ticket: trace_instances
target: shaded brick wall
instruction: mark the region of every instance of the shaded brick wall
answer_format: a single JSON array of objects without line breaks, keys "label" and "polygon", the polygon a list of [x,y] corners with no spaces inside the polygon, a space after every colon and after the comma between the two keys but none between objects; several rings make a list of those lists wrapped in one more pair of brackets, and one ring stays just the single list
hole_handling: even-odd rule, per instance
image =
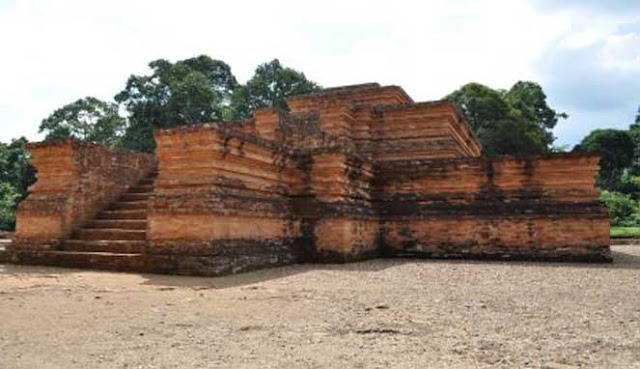
[{"label": "shaded brick wall", "polygon": [[18,207],[16,216],[17,220],[15,238],[15,247],[51,247],[69,236],[72,231],[90,220],[129,187],[135,185],[143,177],[155,168],[156,162],[152,155],[116,150],[109,150],[97,145],[81,143],[74,140],[63,140],[31,144],[27,147],[31,155],[31,161],[37,171],[37,182],[29,188],[29,195]]},{"label": "shaded brick wall", "polygon": [[238,130],[227,130],[221,126],[204,126],[155,132],[159,172],[148,213],[148,250],[157,263],[166,263],[167,267],[181,270],[196,269],[201,274],[217,274],[221,271],[241,271],[266,265],[290,263],[298,259],[294,244],[300,233],[299,221],[291,216],[289,196],[303,191],[303,172],[297,168],[289,153],[274,144]]},{"label": "shaded brick wall", "polygon": [[313,222],[313,234],[315,242],[315,257],[319,259],[340,261],[360,258],[377,252],[378,221],[371,204],[371,191],[372,169],[369,161],[352,153],[338,151],[336,152],[322,152],[312,155],[312,161],[309,180],[314,203],[312,206],[315,211],[310,218]]}]

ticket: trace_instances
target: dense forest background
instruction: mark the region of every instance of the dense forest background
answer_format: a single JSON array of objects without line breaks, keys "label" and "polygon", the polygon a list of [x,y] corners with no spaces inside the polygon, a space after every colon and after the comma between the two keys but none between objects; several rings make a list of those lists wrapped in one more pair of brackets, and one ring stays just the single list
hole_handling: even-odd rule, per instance
[{"label": "dense forest background", "polygon": [[[39,130],[48,140],[72,137],[82,141],[97,143],[110,147],[152,152],[155,148],[152,132],[154,127],[167,128],[216,121],[232,121],[250,118],[255,109],[268,106],[287,109],[286,97],[309,93],[322,89],[318,83],[308,80],[303,73],[283,65],[276,59],[258,66],[253,76],[244,84],[239,83],[227,63],[201,55],[196,57],[174,62],[162,59],[151,61],[148,75],[132,75],[111,101],[103,101],[93,97],[85,97],[61,107],[42,120]],[[529,81],[518,81],[509,90],[495,89],[476,83],[469,83],[444,97],[456,103],[483,147],[483,154],[490,157],[505,155],[531,155],[568,151],[568,147],[555,147],[552,130],[560,120],[568,118],[566,113],[558,112],[548,105],[546,96],[540,84]],[[610,210],[612,226],[640,227],[640,111],[627,130],[599,129],[592,131],[572,150],[602,153],[601,168],[596,184],[602,191],[602,199]],[[15,226],[15,210],[19,202],[26,197],[29,185],[35,181],[35,171],[29,164],[25,138],[17,138],[8,143],[0,143],[0,230],[12,230]]]}]

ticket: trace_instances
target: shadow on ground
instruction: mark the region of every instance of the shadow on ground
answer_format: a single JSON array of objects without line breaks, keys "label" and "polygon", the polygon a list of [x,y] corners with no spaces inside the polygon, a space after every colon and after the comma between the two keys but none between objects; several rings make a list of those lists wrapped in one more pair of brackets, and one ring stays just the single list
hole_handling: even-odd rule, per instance
[{"label": "shadow on ground", "polygon": [[143,284],[154,285],[220,289],[244,286],[313,271],[368,272],[376,272],[410,263],[422,263],[477,266],[490,265],[554,268],[581,269],[615,269],[640,270],[640,247],[638,247],[638,254],[632,254],[627,252],[612,250],[613,263],[562,262],[516,261],[467,260],[461,259],[422,259],[400,258],[378,259],[346,264],[300,264],[270,269],[266,269],[234,275],[211,278],[205,277],[182,277],[158,275],[144,275],[147,280]]},{"label": "shadow on ground", "polygon": [[[145,280],[140,284],[145,285],[169,287],[178,287],[198,289],[221,289],[245,286],[314,271],[367,272],[376,272],[410,263],[415,263],[457,265],[471,267],[478,266],[495,265],[548,268],[587,269],[613,269],[640,270],[640,246],[631,246],[639,252],[630,252],[622,247],[615,247],[612,251],[613,263],[548,262],[534,261],[504,261],[453,259],[424,259],[400,258],[378,259],[346,264],[299,264],[269,269],[265,269],[238,274],[216,277],[200,277],[146,274],[138,274]],[[0,266],[0,278],[11,275],[18,278],[40,276],[45,277],[81,273],[103,273],[103,271],[97,271],[52,267],[30,266],[19,266],[6,264]]]}]

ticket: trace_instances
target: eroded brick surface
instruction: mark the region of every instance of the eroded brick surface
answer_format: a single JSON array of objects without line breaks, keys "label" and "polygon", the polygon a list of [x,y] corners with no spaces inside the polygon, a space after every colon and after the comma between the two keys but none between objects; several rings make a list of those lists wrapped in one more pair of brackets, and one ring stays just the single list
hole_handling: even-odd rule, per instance
[{"label": "eroded brick surface", "polygon": [[32,156],[31,160],[37,171],[37,182],[29,188],[29,196],[20,205],[17,210],[17,222],[15,236],[16,243],[21,248],[51,248],[70,236],[72,232],[91,220],[130,187],[155,168],[156,162],[152,155],[134,153],[126,151],[108,150],[97,145],[85,144],[72,140],[59,141],[30,144],[28,148]]}]

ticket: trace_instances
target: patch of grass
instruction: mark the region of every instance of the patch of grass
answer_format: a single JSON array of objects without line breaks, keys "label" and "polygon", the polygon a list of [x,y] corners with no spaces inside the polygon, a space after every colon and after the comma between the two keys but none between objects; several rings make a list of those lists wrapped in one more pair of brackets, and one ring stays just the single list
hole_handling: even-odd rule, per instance
[{"label": "patch of grass", "polygon": [[613,225],[610,229],[610,236],[613,238],[640,238],[640,227],[613,227]]}]

